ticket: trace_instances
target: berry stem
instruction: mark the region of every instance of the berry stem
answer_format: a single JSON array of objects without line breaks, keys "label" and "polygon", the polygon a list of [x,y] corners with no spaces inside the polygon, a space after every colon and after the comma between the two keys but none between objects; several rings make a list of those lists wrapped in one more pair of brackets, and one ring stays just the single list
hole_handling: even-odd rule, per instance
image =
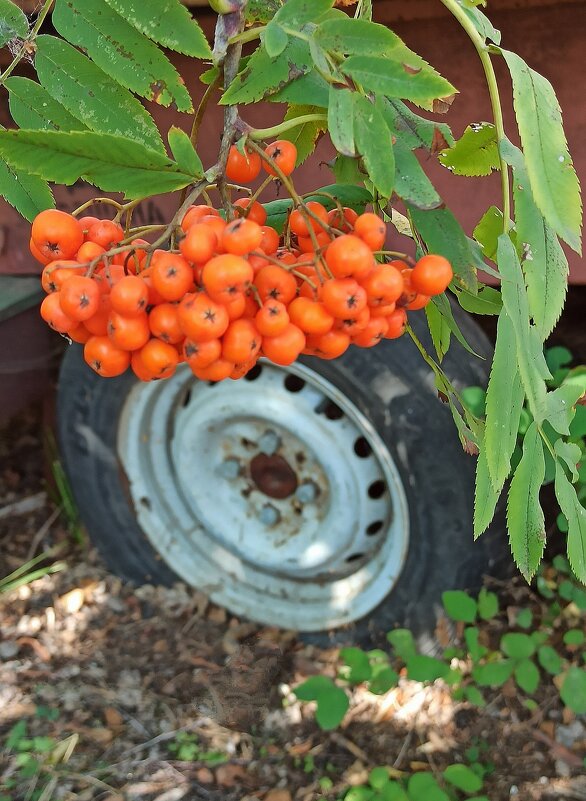
[{"label": "berry stem", "polygon": [[271,138],[278,137],[287,131],[310,122],[327,122],[327,116],[323,114],[312,113],[312,114],[303,115],[283,122],[274,126],[263,128],[251,128],[248,132],[248,138],[259,141]]},{"label": "berry stem", "polygon": [[39,31],[53,4],[53,0],[46,0],[38,15],[34,25],[10,64],[0,76],[0,87],[14,70],[23,57],[28,53],[31,45],[34,41]]},{"label": "berry stem", "polygon": [[102,197],[96,197],[98,198],[93,198],[84,203],[73,211],[70,213],[75,217],[94,205],[104,204],[113,206],[120,213],[124,212],[128,207],[110,198]]},{"label": "berry stem", "polygon": [[458,21],[468,35],[477,51],[484,70],[487,83],[499,147],[499,156],[503,203],[503,233],[508,233],[510,225],[510,217],[511,213],[510,198],[509,168],[500,151],[500,145],[506,138],[500,95],[496,76],[490,54],[489,48],[482,36],[478,32],[474,24],[457,0],[440,0]]}]

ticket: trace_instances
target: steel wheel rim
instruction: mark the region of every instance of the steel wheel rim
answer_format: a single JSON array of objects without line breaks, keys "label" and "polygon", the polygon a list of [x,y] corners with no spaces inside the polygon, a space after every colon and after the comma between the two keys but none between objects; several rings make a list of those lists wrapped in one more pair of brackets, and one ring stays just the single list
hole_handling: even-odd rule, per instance
[{"label": "steel wheel rim", "polygon": [[[117,448],[139,524],[156,551],[183,580],[208,594],[214,602],[260,623],[314,632],[346,625],[366,615],[380,603],[396,583],[406,557],[409,536],[407,502],[398,471],[384,443],[366,417],[338,388],[300,362],[285,368],[261,361],[249,378],[212,385],[196,380],[184,365],[168,381],[134,385],[123,405]],[[296,488],[288,468],[295,474]]]}]

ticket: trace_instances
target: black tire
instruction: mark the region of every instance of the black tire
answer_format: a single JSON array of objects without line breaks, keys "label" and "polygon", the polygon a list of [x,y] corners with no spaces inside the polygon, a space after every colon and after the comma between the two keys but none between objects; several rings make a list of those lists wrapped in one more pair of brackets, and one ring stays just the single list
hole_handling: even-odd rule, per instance
[{"label": "black tire", "polygon": [[[368,350],[352,348],[341,358],[330,362],[308,358],[305,363],[343,391],[374,425],[390,451],[402,478],[409,505],[410,541],[406,562],[397,584],[383,602],[365,618],[341,630],[304,635],[305,640],[317,643],[379,643],[385,633],[398,624],[415,631],[422,646],[429,645],[441,607],[441,591],[458,588],[477,590],[485,574],[502,575],[510,561],[501,510],[490,529],[478,542],[473,542],[472,527],[475,458],[464,454],[448,407],[439,402],[432,375],[411,340],[406,336]],[[58,396],[58,421],[60,448],[81,518],[108,565],[120,576],[135,583],[173,584],[179,578],[160,558],[137,523],[127,490],[127,483],[116,452],[118,420],[125,398],[136,381],[130,372],[117,379],[102,380],[84,364],[79,346],[70,346],[62,365]],[[487,384],[488,362],[474,358],[455,341],[442,365],[458,387]],[[455,317],[473,350],[487,358],[491,353],[491,344],[470,317],[454,308]],[[423,315],[412,315],[414,330],[431,352],[431,347]]]}]

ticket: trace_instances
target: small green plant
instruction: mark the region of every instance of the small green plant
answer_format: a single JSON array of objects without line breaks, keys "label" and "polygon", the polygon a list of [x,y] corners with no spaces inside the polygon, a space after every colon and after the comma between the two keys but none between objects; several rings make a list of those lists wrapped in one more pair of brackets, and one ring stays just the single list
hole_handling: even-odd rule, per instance
[{"label": "small green plant", "polygon": [[[74,734],[60,742],[49,736],[29,736],[27,721],[20,720],[10,729],[3,749],[14,758],[15,771],[0,785],[0,801],[12,801],[16,798],[24,797],[28,801],[48,801],[53,798],[53,791],[58,781],[58,765],[68,762],[78,742],[78,735]],[[37,715],[54,720],[54,710],[49,710],[49,714]]]},{"label": "small green plant", "polygon": [[530,710],[538,705],[532,697],[544,682],[552,683],[554,677],[562,703],[578,715],[586,712],[586,638],[580,621],[586,608],[586,593],[573,575],[566,557],[555,557],[554,566],[543,571],[535,585],[549,603],[538,621],[530,608],[517,609],[513,629],[502,634],[493,647],[485,625],[500,614],[499,596],[483,588],[476,599],[463,590],[445,591],[442,598],[446,615],[457,623],[459,638],[438,657],[419,653],[413,634],[408,629],[396,629],[388,633],[387,639],[392,649],[390,653],[378,649],[366,651],[356,647],[341,649],[340,654],[341,666],[336,681],[326,676],[313,676],[293,690],[299,701],[316,701],[316,720],[321,729],[334,729],[341,723],[349,706],[347,687],[361,684],[376,695],[386,692],[398,683],[400,673],[410,680],[429,683],[442,679],[450,688],[454,700],[468,702],[476,706],[485,706],[484,689],[500,687],[512,678],[523,695],[522,702]]},{"label": "small green plant", "polygon": [[404,780],[399,781],[391,778],[389,769],[385,767],[376,767],[370,772],[367,784],[350,788],[343,797],[343,801],[459,801],[464,798],[473,801],[488,801],[487,796],[478,795],[483,786],[483,779],[471,768],[463,764],[452,764],[447,767],[439,778],[428,772],[415,773]]},{"label": "small green plant", "polygon": [[0,594],[6,593],[28,584],[47,575],[64,570],[67,566],[65,562],[60,561],[56,562],[50,562],[63,548],[63,544],[60,544],[38,555],[20,566],[10,574],[0,579]]},{"label": "small green plant", "polygon": [[174,740],[168,744],[168,749],[178,761],[189,762],[201,762],[211,765],[218,765],[227,761],[227,755],[220,751],[207,751],[201,746],[198,736],[190,732],[182,731],[177,734]]}]

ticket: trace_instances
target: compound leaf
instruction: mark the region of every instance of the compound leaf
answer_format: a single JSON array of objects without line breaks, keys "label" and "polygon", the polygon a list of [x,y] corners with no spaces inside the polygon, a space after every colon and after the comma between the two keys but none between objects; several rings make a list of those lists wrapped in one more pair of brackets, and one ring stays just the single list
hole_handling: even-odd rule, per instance
[{"label": "compound leaf", "polygon": [[17,37],[23,40],[28,34],[29,30],[28,21],[25,15],[19,7],[9,0],[0,0],[0,49],[12,39]]},{"label": "compound leaf", "polygon": [[348,156],[355,156],[356,152],[354,136],[354,114],[356,93],[346,88],[338,88],[332,84],[329,93],[328,116],[328,130],[334,146],[338,152]]},{"label": "compound leaf", "polygon": [[30,174],[23,169],[17,169],[4,161],[0,161],[0,195],[24,217],[31,222],[36,215],[45,209],[55,207],[54,199],[48,184],[42,178]]},{"label": "compound leaf", "polygon": [[365,97],[357,95],[355,100],[354,135],[357,149],[362,156],[369,176],[376,188],[383,197],[389,198],[393,190],[395,175],[395,166],[391,133],[379,108],[372,103]]},{"label": "compound leaf", "polygon": [[31,130],[83,130],[87,127],[67,111],[62,105],[52,98],[45,88],[32,80],[22,77],[12,77],[6,80],[5,85],[9,92],[9,101],[12,118],[20,128]]}]

